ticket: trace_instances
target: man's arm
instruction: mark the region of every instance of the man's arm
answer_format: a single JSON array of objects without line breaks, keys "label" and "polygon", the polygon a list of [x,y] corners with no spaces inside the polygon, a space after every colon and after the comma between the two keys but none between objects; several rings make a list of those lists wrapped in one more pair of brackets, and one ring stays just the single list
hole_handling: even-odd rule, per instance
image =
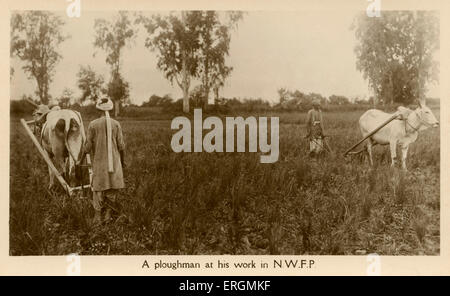
[{"label": "man's arm", "polygon": [[123,169],[124,167],[125,169],[124,154],[124,150],[119,150],[121,164]]},{"label": "man's arm", "polygon": [[125,155],[124,157],[125,151],[125,145],[122,130],[120,125],[118,122],[118,130],[117,135],[116,142],[118,146],[119,156],[120,154],[120,159],[122,167],[123,169],[125,166]]},{"label": "man's arm", "polygon": [[322,111],[320,111],[320,124],[322,132],[322,134],[325,138],[325,133],[323,124],[323,120]]},{"label": "man's arm", "polygon": [[86,142],[82,148],[82,154],[80,159],[77,164],[81,164],[83,161],[86,155],[86,154],[90,153],[93,149],[94,131],[91,125],[89,125],[86,137]]},{"label": "man's arm", "polygon": [[310,110],[307,114],[306,126],[307,132],[307,136],[306,134],[305,138],[309,138],[311,133],[311,112]]}]

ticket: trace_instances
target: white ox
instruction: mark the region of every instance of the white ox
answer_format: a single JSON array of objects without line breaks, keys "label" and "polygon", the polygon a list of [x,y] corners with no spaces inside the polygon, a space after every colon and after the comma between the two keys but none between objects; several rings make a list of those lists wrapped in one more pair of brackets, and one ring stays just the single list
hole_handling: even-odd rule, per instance
[{"label": "white ox", "polygon": [[[373,135],[368,138],[366,148],[369,155],[370,164],[373,165],[372,152],[372,147],[377,144],[385,145],[390,144],[391,159],[392,161],[391,166],[395,166],[396,158],[396,151],[397,145],[400,145],[402,154],[402,168],[406,171],[406,159],[409,145],[416,141],[419,131],[425,130],[431,127],[437,127],[439,123],[429,108],[425,104],[425,100],[421,100],[417,109],[413,110],[403,107],[398,108],[399,119],[393,120]],[[367,111],[360,117],[359,122],[360,130],[364,138],[373,131],[390,118],[393,114],[386,113],[376,109],[372,109]]]},{"label": "white ox", "polygon": [[[47,118],[41,130],[41,142],[44,149],[52,160],[56,168],[65,178],[72,187],[75,179],[75,166],[81,156],[83,146],[85,142],[85,137],[84,132],[81,131],[83,126],[80,113],[72,110],[63,109],[61,110],[51,111],[47,114]],[[50,182],[48,188],[53,188],[55,176],[49,167]]]}]

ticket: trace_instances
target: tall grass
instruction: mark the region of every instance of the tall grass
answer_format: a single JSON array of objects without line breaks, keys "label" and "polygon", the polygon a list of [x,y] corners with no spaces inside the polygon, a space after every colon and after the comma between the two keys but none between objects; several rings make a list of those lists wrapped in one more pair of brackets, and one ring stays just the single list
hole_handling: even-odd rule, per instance
[{"label": "tall grass", "polygon": [[[92,227],[91,222],[93,211],[88,199],[68,198],[47,192],[47,169],[16,119],[11,120],[10,233],[10,255],[65,254],[75,252],[82,254],[353,254],[358,250],[392,255],[439,254],[439,130],[431,130],[421,133],[416,143],[412,144],[408,161],[410,172],[405,174],[390,167],[389,154],[379,146],[374,149],[375,168],[369,168],[367,161],[328,155],[314,160],[309,158],[306,145],[303,113],[282,113],[280,120],[280,160],[273,164],[260,164],[258,153],[173,153],[170,147],[170,121],[121,120],[127,146],[125,177],[126,187],[120,194],[121,213],[111,224],[101,227]],[[331,135],[330,142],[336,152],[342,152],[360,138],[356,123],[363,110],[325,114],[327,133]],[[417,213],[418,206],[424,214]]]}]

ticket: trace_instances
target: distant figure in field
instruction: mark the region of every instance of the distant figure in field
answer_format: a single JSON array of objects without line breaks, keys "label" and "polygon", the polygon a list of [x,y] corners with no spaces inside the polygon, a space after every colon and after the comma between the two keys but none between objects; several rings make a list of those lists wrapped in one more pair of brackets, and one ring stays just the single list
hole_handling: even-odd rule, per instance
[{"label": "distant figure in field", "polygon": [[307,136],[305,136],[309,139],[310,149],[310,156],[314,156],[320,154],[324,149],[324,145],[323,141],[324,135],[323,120],[322,113],[320,109],[320,101],[317,99],[315,99],[312,104],[314,109],[309,110],[307,114],[307,120],[306,124],[307,128]]},{"label": "distant figure in field", "polygon": [[50,111],[49,107],[46,105],[40,104],[42,105],[38,105],[37,108],[33,113],[34,121],[34,133],[40,137],[43,124],[45,123],[47,119],[47,115]]},{"label": "distant figure in field", "polygon": [[[105,210],[104,222],[108,222],[111,218],[111,209],[115,208],[118,190],[124,188],[124,182],[122,169],[124,165],[124,153],[125,145],[121,126],[118,121],[111,118],[105,111],[109,111],[113,109],[113,102],[107,98],[103,98],[97,102],[96,107],[101,113],[100,118],[94,120],[89,124],[85,149],[84,153],[91,153],[93,174],[92,178],[93,202],[93,206],[95,211],[94,224],[100,224],[102,221],[102,211]],[[107,124],[110,124],[111,136],[111,152],[112,162],[108,163],[108,145]]]}]

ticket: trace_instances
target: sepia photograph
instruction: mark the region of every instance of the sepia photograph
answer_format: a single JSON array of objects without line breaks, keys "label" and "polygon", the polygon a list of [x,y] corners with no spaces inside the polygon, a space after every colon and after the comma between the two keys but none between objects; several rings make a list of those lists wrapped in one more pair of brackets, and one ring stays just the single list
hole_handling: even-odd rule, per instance
[{"label": "sepia photograph", "polygon": [[258,11],[254,10],[78,10],[76,6],[63,10],[10,10],[9,109],[9,256],[98,255],[340,255],[439,256],[441,252],[441,172],[440,11],[432,10],[341,10]]}]

